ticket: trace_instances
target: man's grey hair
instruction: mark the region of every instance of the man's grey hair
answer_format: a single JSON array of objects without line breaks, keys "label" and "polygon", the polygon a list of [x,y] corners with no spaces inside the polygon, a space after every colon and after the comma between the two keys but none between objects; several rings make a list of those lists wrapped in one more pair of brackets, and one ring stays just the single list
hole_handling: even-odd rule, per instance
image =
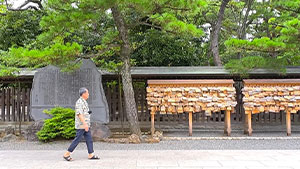
[{"label": "man's grey hair", "polygon": [[82,96],[82,94],[86,93],[88,91],[87,88],[83,87],[79,89],[79,95]]}]

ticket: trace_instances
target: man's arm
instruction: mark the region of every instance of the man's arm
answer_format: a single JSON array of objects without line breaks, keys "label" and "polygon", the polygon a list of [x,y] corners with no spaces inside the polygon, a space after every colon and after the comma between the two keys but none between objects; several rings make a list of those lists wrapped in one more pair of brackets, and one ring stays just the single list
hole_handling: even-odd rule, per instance
[{"label": "man's arm", "polygon": [[84,127],[85,131],[88,131],[88,126],[86,122],[85,123],[85,119],[83,115],[84,114],[79,114],[76,116],[78,116]]}]

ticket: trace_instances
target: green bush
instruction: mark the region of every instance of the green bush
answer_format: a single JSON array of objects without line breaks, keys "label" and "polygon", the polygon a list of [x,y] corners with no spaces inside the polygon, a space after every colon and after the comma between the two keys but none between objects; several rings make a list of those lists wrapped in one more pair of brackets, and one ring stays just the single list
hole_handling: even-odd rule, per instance
[{"label": "green bush", "polygon": [[76,112],[72,109],[68,108],[57,107],[55,108],[54,108],[49,111],[45,110],[44,112],[52,116],[52,118],[48,119],[45,120],[42,128],[37,134],[39,140],[42,141],[46,142],[51,141],[58,138],[65,138],[67,139],[74,138],[76,134],[75,125],[75,121],[74,117]]}]

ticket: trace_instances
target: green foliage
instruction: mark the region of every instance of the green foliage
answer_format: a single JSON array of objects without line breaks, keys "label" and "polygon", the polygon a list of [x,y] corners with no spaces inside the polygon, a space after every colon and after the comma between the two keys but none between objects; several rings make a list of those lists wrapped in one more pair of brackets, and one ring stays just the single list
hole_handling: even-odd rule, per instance
[{"label": "green foliage", "polygon": [[[120,45],[118,45],[122,42],[119,42],[118,37],[118,31],[114,30],[116,29],[108,28],[106,32],[102,37],[101,42],[103,42],[99,45],[95,45],[95,50],[99,51],[99,57],[96,59],[101,58],[100,60],[104,59],[103,58],[107,60],[116,62],[116,63],[121,61],[122,60],[118,57],[120,54]],[[95,58],[94,60],[96,60]]]},{"label": "green foliage", "polygon": [[137,66],[194,66],[205,65],[207,59],[203,54],[203,50],[198,46],[202,45],[197,41],[189,38],[185,38],[177,36],[171,36],[166,33],[160,31],[154,30],[148,30],[143,33],[141,33],[135,37],[135,46],[137,48],[133,51],[132,58],[135,59]]},{"label": "green foliage", "polygon": [[40,67],[43,66],[51,64],[58,66],[64,71],[71,70],[75,68],[78,68],[78,66],[74,67],[76,63],[70,61],[73,61],[77,59],[78,55],[80,55],[82,48],[79,44],[75,43],[65,43],[67,44],[60,43],[56,43],[54,44],[49,46],[41,50],[39,49],[35,49],[21,48],[23,47],[17,48],[11,48],[10,51],[10,57],[18,60],[19,64],[18,66]]},{"label": "green foliage", "polygon": [[[129,33],[132,64],[139,66],[180,66],[211,65],[212,60],[209,46],[212,27],[216,22],[221,2],[217,0],[158,0],[154,1],[144,0],[82,0],[78,1],[70,0],[48,0],[44,7],[45,11],[31,11],[13,12],[7,11],[3,0],[0,0],[0,13],[7,13],[0,17],[0,76],[12,75],[21,68],[27,67],[34,68],[53,64],[68,70],[73,70],[78,67],[77,60],[82,57],[91,56],[98,66],[114,72],[119,72],[122,67],[122,57],[120,53],[122,43],[110,9],[117,6],[125,20]],[[242,66],[238,72],[244,72],[259,67],[269,68],[268,64],[261,64],[261,60],[253,59],[257,57],[265,60],[272,59],[275,70],[280,70],[283,66],[300,65],[300,39],[300,0],[253,1],[243,0],[237,0],[228,2],[226,9],[219,40],[219,52],[223,63],[228,63],[227,68],[238,68],[233,59],[241,59],[238,63],[246,64],[246,67]],[[243,33],[241,27],[242,23],[246,24],[245,34],[250,37],[243,38]],[[244,16],[249,6],[248,2],[253,2],[251,6],[249,16]],[[260,66],[247,65],[248,61]]]},{"label": "green foliage", "polygon": [[0,76],[14,76],[16,72],[17,72],[22,68],[28,67],[29,68],[36,68],[45,66],[51,64],[60,67],[62,71],[72,71],[79,68],[81,62],[75,61],[81,53],[82,49],[80,45],[76,43],[71,43],[73,44],[68,43],[64,44],[60,43],[56,43],[41,50],[39,49],[31,49],[22,47],[16,48],[11,48],[8,52],[0,51]]},{"label": "green foliage", "polygon": [[74,138],[76,134],[75,125],[75,111],[69,108],[55,107],[57,108],[54,108],[49,111],[45,110],[44,112],[52,116],[53,117],[49,119],[45,119],[43,127],[37,134],[39,140],[42,141],[46,142],[51,141],[58,138],[63,138],[67,139]]},{"label": "green foliage", "polygon": [[236,51],[241,52],[245,50],[250,50],[266,52],[274,52],[284,50],[286,46],[286,44],[280,41],[272,40],[270,38],[266,37],[262,37],[262,38],[255,39],[252,41],[236,39],[231,39],[226,41],[225,44],[227,48],[227,49]]},{"label": "green foliage", "polygon": [[0,0],[0,15],[2,13],[6,13],[7,11],[6,5],[3,3],[5,3],[4,0]]},{"label": "green foliage", "polygon": [[204,34],[202,30],[197,28],[195,25],[191,24],[186,24],[185,22],[178,20],[174,14],[170,13],[164,13],[162,14],[156,14],[152,16],[151,17],[151,18],[154,22],[155,23],[162,25],[162,26],[166,32],[167,31],[172,32],[178,34],[184,34],[189,33],[193,36],[195,37],[199,37],[203,35]]},{"label": "green foliage", "polygon": [[283,61],[281,60],[268,57],[268,58],[260,56],[249,56],[241,59],[234,59],[229,61],[225,66],[226,69],[229,69],[232,74],[237,74],[242,76],[243,77],[247,77],[249,72],[250,71],[259,68],[264,68],[268,69],[277,73],[285,73],[285,67],[280,64]]},{"label": "green foliage", "polygon": [[[266,1],[260,2],[261,6],[256,6],[257,13],[254,18],[261,24],[250,34],[255,37],[252,39],[244,40],[233,38],[225,42],[228,52],[235,56],[238,52],[244,54],[242,60],[238,61],[232,61],[228,63],[227,68],[234,72],[242,72],[242,74],[246,74],[245,72],[257,67],[271,68],[275,70],[280,70],[280,72],[284,72],[284,67],[289,66],[296,66],[300,65],[300,59],[299,55],[300,49],[299,45],[300,41],[299,37],[300,35],[300,24],[299,17],[300,9],[300,0],[286,0],[288,1],[279,0],[277,1]],[[250,60],[248,65],[246,62],[250,56],[259,56],[262,60]],[[260,63],[263,59],[265,63]]]},{"label": "green foliage", "polygon": [[[188,0],[190,1],[182,0],[171,0],[173,1],[165,0],[152,1],[146,0],[130,0],[128,1],[119,1],[124,11],[132,11],[133,8],[137,15],[141,18],[148,18],[150,22],[147,23],[153,23],[164,31],[175,33],[184,36],[191,36],[198,37],[203,35],[203,31],[196,26],[198,25],[191,24],[189,19],[197,15],[207,4],[207,0]],[[134,20],[128,20],[135,24],[139,19],[134,17]]]},{"label": "green foliage", "polygon": [[16,72],[17,72],[20,70],[13,65],[18,64],[18,61],[13,59],[14,58],[9,57],[8,52],[6,51],[1,51],[0,49],[0,76],[17,76],[13,73]]},{"label": "green foliage", "polygon": [[[140,22],[142,18],[149,18],[153,23],[157,23],[163,30],[185,35],[199,36],[204,32],[192,24],[187,23],[186,19],[180,19],[184,16],[189,16],[194,15],[206,4],[204,0],[199,0],[185,1],[181,0],[171,1],[163,0],[157,1],[139,0],[121,1],[101,0],[83,1],[75,8],[70,5],[74,2],[70,0],[62,1],[56,0],[52,0],[47,3],[49,8],[53,9],[53,11],[49,11],[47,16],[44,17],[41,22],[42,27],[48,28],[48,31],[44,33],[39,37],[45,41],[49,41],[49,39],[65,38],[71,35],[77,29],[81,29],[84,25],[88,25],[94,27],[93,23],[99,23],[99,17],[108,15],[107,20],[111,20],[106,10],[116,5],[121,10],[124,17],[130,30],[136,26]],[[105,33],[101,38],[101,44],[95,48],[100,51],[101,54],[113,56],[116,55],[120,55],[118,52],[120,48],[116,46],[122,43],[118,38],[118,31],[116,30],[114,25],[109,22],[101,21],[102,23],[110,25],[112,27],[107,27]],[[161,11],[156,11],[158,7]],[[74,15],[77,17],[72,17]]]},{"label": "green foliage", "polygon": [[[120,69],[122,64],[121,60],[120,47],[123,42],[119,38],[119,33],[116,28],[111,12],[107,10],[113,7],[117,6],[125,20],[128,27],[129,32],[133,32],[137,26],[147,23],[168,33],[175,34],[179,37],[187,38],[191,39],[203,35],[203,31],[198,26],[191,23],[189,18],[197,15],[206,4],[206,0],[190,0],[192,1],[178,0],[173,1],[165,0],[156,1],[140,0],[131,0],[127,1],[117,0],[92,0],[88,1],[58,0],[48,0],[44,7],[46,14],[40,19],[35,20],[40,23],[38,29],[44,31],[37,37],[33,36],[34,41],[27,42],[17,46],[7,45],[9,52],[1,56],[3,61],[1,68],[6,70],[1,74],[10,74],[18,68],[27,67],[37,68],[51,64],[58,66],[66,70],[75,70],[78,66],[76,60],[87,54],[91,54],[99,67],[103,65],[103,59],[107,62],[103,67],[111,67],[111,69]],[[131,41],[130,49],[137,49],[135,45],[140,42]],[[137,34],[130,34],[130,38],[132,41]],[[177,39],[178,45],[185,44]],[[189,49],[189,54],[197,49]],[[191,56],[183,56],[185,61]],[[28,17],[29,21],[35,19]],[[188,48],[187,43],[184,48]],[[171,65],[180,65],[171,63]],[[138,34],[142,32],[134,32]]]},{"label": "green foliage", "polygon": [[3,88],[19,88],[20,86],[21,90],[23,88],[31,88],[31,84],[19,82],[17,81],[13,82],[15,83],[0,83],[0,89]]},{"label": "green foliage", "polygon": [[[9,48],[13,46],[16,47],[23,47],[30,44],[34,42],[36,38],[41,32],[39,25],[40,20],[44,14],[44,12],[38,11],[30,11],[14,12],[8,11],[7,10],[6,15],[2,16],[0,14],[0,50],[8,51]],[[2,13],[1,10],[1,4],[0,7],[0,13]]]}]

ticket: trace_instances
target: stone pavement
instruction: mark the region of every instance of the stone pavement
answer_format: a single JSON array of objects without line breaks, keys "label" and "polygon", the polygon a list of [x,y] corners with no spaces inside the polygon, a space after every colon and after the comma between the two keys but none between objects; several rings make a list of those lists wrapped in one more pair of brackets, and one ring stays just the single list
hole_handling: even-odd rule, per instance
[{"label": "stone pavement", "polygon": [[96,154],[100,155],[101,159],[96,161],[88,160],[86,150],[75,150],[72,156],[74,161],[70,162],[64,161],[62,157],[64,151],[60,150],[0,150],[0,169],[233,169],[262,169],[296,169],[300,168],[300,150],[97,150]]}]

